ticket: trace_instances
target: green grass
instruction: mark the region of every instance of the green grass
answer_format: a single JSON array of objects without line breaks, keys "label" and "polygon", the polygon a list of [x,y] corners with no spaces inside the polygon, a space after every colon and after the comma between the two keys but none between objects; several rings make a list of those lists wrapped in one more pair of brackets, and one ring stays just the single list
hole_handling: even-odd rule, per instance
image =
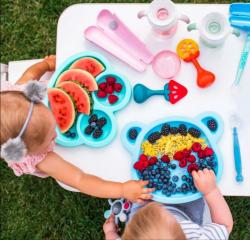
[{"label": "green grass", "polygon": [[[102,231],[103,217],[103,212],[108,206],[107,201],[88,197],[82,194],[69,192],[59,187],[57,183],[51,179],[42,179],[30,176],[15,177],[11,170],[7,168],[5,163],[1,160],[0,164],[1,174],[1,185],[0,190],[1,202],[0,211],[1,231],[0,239],[78,239],[92,239],[94,240],[103,239]],[[19,0],[1,0],[1,31],[0,38],[1,62],[7,62],[13,60],[40,58],[46,55],[55,53],[56,28],[57,22],[61,12],[68,6],[81,1],[66,0],[35,0],[31,1]],[[250,224],[249,217],[250,202],[249,198],[231,197],[227,199],[233,214],[235,224],[231,239],[240,240],[246,240],[250,238]],[[230,3],[230,1],[194,1],[176,1],[176,2],[195,3]],[[83,2],[102,2],[100,1],[82,1]],[[134,1],[115,1],[118,2],[136,2]],[[137,1],[140,2],[150,2],[148,1]]]}]

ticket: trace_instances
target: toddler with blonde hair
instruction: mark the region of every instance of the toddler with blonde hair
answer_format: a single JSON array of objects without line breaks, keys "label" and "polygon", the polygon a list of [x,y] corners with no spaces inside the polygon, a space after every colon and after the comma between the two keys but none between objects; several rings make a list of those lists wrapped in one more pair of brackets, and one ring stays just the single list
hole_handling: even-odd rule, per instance
[{"label": "toddler with blonde hair", "polygon": [[[189,239],[224,240],[228,238],[233,226],[233,219],[229,208],[224,198],[216,185],[216,178],[214,172],[211,170],[206,169],[197,171],[193,171],[192,174],[196,188],[202,193],[210,211],[212,221],[207,223],[203,222],[204,206],[203,198],[186,204],[174,205],[166,205],[153,202],[148,202],[140,206],[136,204],[133,204],[132,211],[129,217],[130,219],[121,238],[124,240],[182,240]],[[106,240],[118,240],[120,238],[117,232],[117,227],[114,220],[114,216],[111,216],[105,223],[103,227]]]},{"label": "toddler with blonde hair", "polygon": [[29,81],[35,79],[39,79],[47,71],[53,71],[55,68],[55,56],[49,56],[42,61],[28,68],[22,76],[14,86],[5,81],[1,81],[1,94],[0,92],[1,114],[0,125],[1,157],[7,162],[8,166],[14,171],[15,175],[20,176],[24,174],[29,174],[41,177],[46,177],[50,176],[57,180],[77,189],[86,194],[102,198],[118,198],[123,197],[135,202],[139,202],[143,199],[150,199],[153,189],[145,188],[148,183],[147,181],[128,181],[123,183],[117,182],[107,181],[93,175],[85,173],[78,168],[67,162],[63,158],[53,151],[56,134],[55,130],[56,124],[53,114],[41,101],[46,93],[46,84],[36,81]]}]

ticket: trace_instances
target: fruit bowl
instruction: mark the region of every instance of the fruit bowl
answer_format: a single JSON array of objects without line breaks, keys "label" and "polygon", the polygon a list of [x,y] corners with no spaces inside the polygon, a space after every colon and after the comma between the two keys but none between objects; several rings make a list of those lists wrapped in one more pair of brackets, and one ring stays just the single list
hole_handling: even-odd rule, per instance
[{"label": "fruit bowl", "polygon": [[137,180],[141,179],[149,181],[148,187],[155,187],[156,191],[153,194],[153,200],[164,203],[177,204],[193,201],[202,197],[201,193],[198,192],[193,183],[191,172],[206,168],[211,169],[215,172],[217,183],[221,178],[223,167],[223,159],[217,147],[217,143],[221,136],[223,131],[223,123],[220,117],[214,113],[208,112],[199,115],[195,118],[177,117],[170,117],[160,120],[149,125],[145,125],[140,123],[130,123],[122,130],[121,139],[123,144],[127,150],[131,153],[132,157],[131,171],[133,179]]},{"label": "fruit bowl", "polygon": [[[56,130],[57,134],[56,142],[62,146],[71,147],[83,144],[93,147],[102,147],[110,143],[116,135],[117,131],[117,125],[114,113],[125,107],[128,103],[131,97],[132,90],[129,82],[126,77],[118,73],[114,72],[108,61],[100,55],[94,52],[84,52],[74,55],[69,58],[56,70],[51,79],[48,86],[48,97],[44,102],[52,111],[57,122],[57,126]],[[106,88],[102,90],[99,86],[103,87],[104,84],[99,85],[108,79],[109,83],[106,84]],[[106,94],[105,98],[98,97],[101,90]],[[97,122],[90,122],[95,118]]]}]

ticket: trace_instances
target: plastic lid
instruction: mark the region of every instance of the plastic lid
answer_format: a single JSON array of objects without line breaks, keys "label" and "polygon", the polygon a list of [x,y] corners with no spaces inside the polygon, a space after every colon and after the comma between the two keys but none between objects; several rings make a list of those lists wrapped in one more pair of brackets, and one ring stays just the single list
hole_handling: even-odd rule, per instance
[{"label": "plastic lid", "polygon": [[154,58],[152,64],[153,71],[161,78],[168,79],[172,78],[179,72],[180,68],[181,61],[180,60],[176,53],[166,50],[167,51],[162,51],[157,54]]}]

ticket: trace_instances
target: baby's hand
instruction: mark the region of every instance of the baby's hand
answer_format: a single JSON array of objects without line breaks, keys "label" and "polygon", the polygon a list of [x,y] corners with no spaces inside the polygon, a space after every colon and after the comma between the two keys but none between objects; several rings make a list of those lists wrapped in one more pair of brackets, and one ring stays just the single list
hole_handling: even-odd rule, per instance
[{"label": "baby's hand", "polygon": [[123,184],[123,192],[124,198],[125,198],[133,202],[137,202],[139,203],[143,201],[141,200],[147,200],[152,198],[151,194],[149,194],[155,190],[154,188],[145,188],[145,187],[148,183],[148,181],[144,181],[140,180],[139,181],[131,180],[124,183]]},{"label": "baby's hand", "polygon": [[193,171],[192,170],[192,174],[194,181],[194,183],[196,187],[199,191],[205,195],[209,194],[211,192],[215,189],[217,188],[216,183],[216,178],[213,170],[204,169],[203,171],[201,170],[197,171],[199,172]]},{"label": "baby's hand", "polygon": [[46,56],[44,59],[44,61],[48,64],[49,68],[49,71],[54,71],[55,70],[56,60],[56,56],[54,55],[49,55],[51,56]]}]

